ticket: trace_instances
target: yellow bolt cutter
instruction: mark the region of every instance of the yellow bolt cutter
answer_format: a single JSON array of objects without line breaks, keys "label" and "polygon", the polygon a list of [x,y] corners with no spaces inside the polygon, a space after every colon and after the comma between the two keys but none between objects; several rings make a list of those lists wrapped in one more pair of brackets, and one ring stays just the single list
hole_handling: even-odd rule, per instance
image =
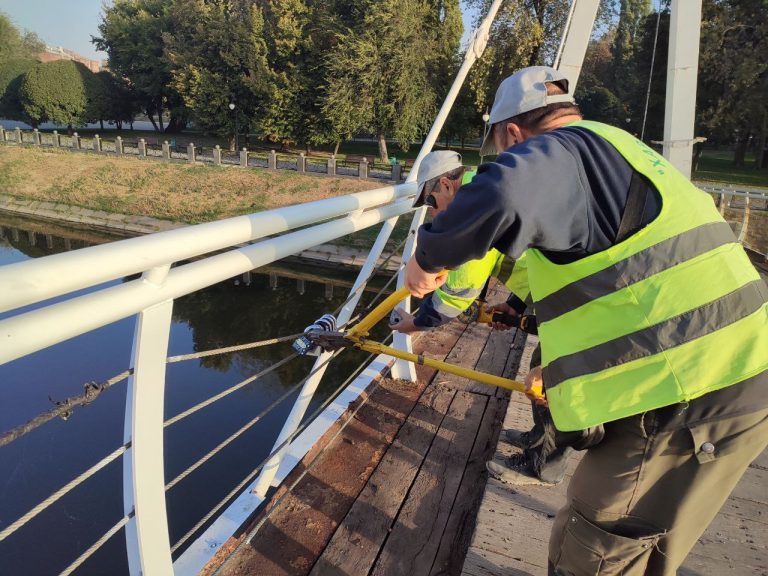
[{"label": "yellow bolt cutter", "polygon": [[[307,330],[304,337],[313,345],[328,351],[351,347],[372,353],[383,354],[443,371],[483,383],[525,393],[525,385],[517,381],[455,365],[426,357],[420,354],[414,354],[399,350],[367,338],[370,330],[394,308],[397,304],[410,295],[408,288],[401,288],[390,295],[355,325],[345,332],[329,330],[332,324],[335,328],[335,318],[332,323],[319,321]],[[485,310],[478,314],[478,321],[486,322],[492,319],[491,314]],[[544,398],[543,390],[539,387],[529,390],[528,395]],[[504,322],[504,319],[494,316],[494,318]],[[303,349],[307,349],[306,344]]]}]

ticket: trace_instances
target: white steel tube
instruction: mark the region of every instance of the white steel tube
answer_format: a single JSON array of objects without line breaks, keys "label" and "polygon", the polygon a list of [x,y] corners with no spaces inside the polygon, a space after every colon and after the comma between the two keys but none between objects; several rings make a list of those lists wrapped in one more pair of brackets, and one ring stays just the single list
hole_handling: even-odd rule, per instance
[{"label": "white steel tube", "polygon": [[8,265],[0,267],[0,312],[6,311],[153,268],[157,266],[189,258],[356,211],[370,208],[413,195],[416,189],[413,184],[408,183],[312,202],[301,204],[194,226],[187,227]]},{"label": "white steel tube", "polygon": [[187,294],[283,258],[315,245],[352,233],[411,210],[411,199],[384,206],[271,239],[172,269],[162,286],[152,284],[143,279],[136,280],[22,314],[0,321],[0,340],[4,343],[0,350],[0,364],[7,362],[132,315],[155,304]]},{"label": "white steel tube", "polygon": [[[419,166],[423,159],[431,150],[448,116],[469,71],[476,60],[482,56],[488,41],[491,25],[501,5],[501,0],[494,0],[486,16],[473,35],[461,66],[424,142],[406,180],[407,184],[416,182]],[[426,207],[422,207],[414,213],[410,229],[414,234],[409,240],[403,251],[402,260],[404,263],[411,258],[415,250],[415,232],[423,222],[426,214]],[[410,364],[399,359],[391,370],[394,377],[412,381],[416,379],[415,368]],[[412,351],[411,336],[395,333],[393,341],[394,347],[408,352]],[[396,287],[401,288],[404,284],[404,274],[400,273]],[[402,306],[406,311],[410,311],[410,297],[403,302]]]},{"label": "white steel tube", "polygon": [[672,0],[670,25],[664,133],[663,156],[687,177],[691,175],[697,81],[701,15],[701,0]]},{"label": "white steel tube", "polygon": [[125,528],[130,575],[173,576],[172,560],[166,508],[164,462],[164,401],[166,362],[172,314],[173,300],[167,300],[140,312],[137,319],[132,356],[133,373],[128,382],[124,439],[130,446],[123,459],[124,493],[124,513],[128,515],[135,510],[135,516]]},{"label": "white steel tube", "polygon": [[481,57],[488,40],[491,25],[503,0],[494,0],[485,18],[472,36],[462,64],[446,97],[436,117],[430,130],[424,140],[420,151],[405,182],[414,182],[421,162],[424,156],[430,152],[448,116],[469,71],[476,60]]},{"label": "white steel tube", "polygon": [[557,69],[565,74],[569,81],[569,93],[575,93],[584,58],[591,36],[600,0],[573,0],[572,15]]},{"label": "white steel tube", "polygon": [[[327,367],[326,362],[333,353],[323,352],[318,356],[311,370],[317,370],[304,384],[294,404],[274,445],[273,450],[294,433],[300,424],[321,381]],[[344,305],[337,319],[337,323],[340,327],[348,322],[362,293],[360,286],[368,279],[372,272],[379,256],[382,252],[398,218],[396,217],[385,222],[350,292],[351,297],[349,302]],[[261,497],[265,496],[277,472],[287,450],[287,446],[265,464],[251,491]]]}]

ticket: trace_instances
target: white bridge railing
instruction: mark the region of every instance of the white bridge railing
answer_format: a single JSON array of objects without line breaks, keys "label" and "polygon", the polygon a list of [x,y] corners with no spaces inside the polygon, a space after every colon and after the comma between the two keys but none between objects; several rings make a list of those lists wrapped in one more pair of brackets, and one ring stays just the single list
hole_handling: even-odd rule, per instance
[{"label": "white bridge railing", "polygon": [[[52,495],[50,502],[57,499],[122,455],[124,475],[124,516],[109,532],[62,573],[69,574],[105,541],[124,528],[132,574],[173,574],[170,543],[166,510],[166,487],[163,453],[165,373],[173,300],[316,245],[386,221],[345,306],[353,309],[361,292],[357,288],[372,271],[398,217],[411,211],[414,183],[399,185],[141,237],[0,267],[0,311],[22,310],[0,322],[0,365],[129,316],[137,317],[126,403],[124,445]],[[44,508],[39,505],[0,532],[0,541],[8,537]],[[27,311],[22,308],[86,288],[97,290]],[[101,283],[140,273],[140,278],[104,288],[97,288]],[[220,250],[224,251],[172,268],[174,263]]]}]

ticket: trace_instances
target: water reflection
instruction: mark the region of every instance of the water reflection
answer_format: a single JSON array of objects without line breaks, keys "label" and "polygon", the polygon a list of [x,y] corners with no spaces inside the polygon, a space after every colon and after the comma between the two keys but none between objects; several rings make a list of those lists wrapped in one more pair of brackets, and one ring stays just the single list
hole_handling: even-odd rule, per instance
[{"label": "water reflection", "polygon": [[[281,264],[231,279],[174,301],[169,355],[185,354],[296,333],[322,314],[334,310],[345,300],[355,275],[336,269],[309,270]],[[0,529],[122,444],[125,382],[103,393],[92,405],[75,410],[70,419],[53,421],[0,450]],[[83,383],[108,379],[128,368],[135,318],[126,319],[0,367],[0,431],[8,430],[51,408],[51,401],[81,394]],[[123,516],[121,462],[117,461],[0,544],[1,574],[57,574]],[[165,430],[166,482],[172,479],[244,425],[306,375],[314,359],[301,357]],[[292,404],[292,397],[173,489],[167,497],[172,543],[181,537],[267,455]],[[167,369],[165,413],[167,419],[228,388],[292,353],[288,343],[172,364]],[[97,231],[3,216],[0,220],[0,265],[120,239]],[[77,573],[123,575],[127,570],[124,536],[121,531]],[[331,364],[310,412],[335,389],[366,355],[351,350]],[[368,303],[373,295],[369,290],[362,298]]]}]

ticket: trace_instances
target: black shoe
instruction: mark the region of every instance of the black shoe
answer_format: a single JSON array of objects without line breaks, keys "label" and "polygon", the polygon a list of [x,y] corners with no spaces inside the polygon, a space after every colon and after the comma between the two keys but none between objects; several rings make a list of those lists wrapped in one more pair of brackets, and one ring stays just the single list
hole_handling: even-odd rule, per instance
[{"label": "black shoe", "polygon": [[504,431],[504,436],[507,442],[519,448],[524,449],[529,448],[533,440],[530,431],[523,431],[523,432],[516,430],[510,429]]},{"label": "black shoe", "polygon": [[554,485],[541,480],[534,472],[532,464],[529,459],[525,454],[514,454],[501,462],[492,461],[486,462],[486,467],[491,476],[506,483],[516,485]]}]

